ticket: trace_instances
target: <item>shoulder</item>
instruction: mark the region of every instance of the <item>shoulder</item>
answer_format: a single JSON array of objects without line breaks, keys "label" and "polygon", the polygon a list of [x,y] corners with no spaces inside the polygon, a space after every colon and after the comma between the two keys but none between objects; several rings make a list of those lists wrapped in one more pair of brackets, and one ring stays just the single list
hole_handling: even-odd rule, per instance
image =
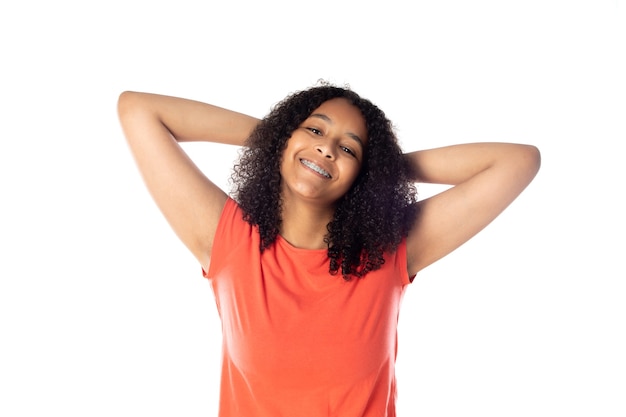
[{"label": "shoulder", "polygon": [[238,235],[241,232],[252,227],[249,223],[244,220],[244,212],[238,203],[230,197],[228,197],[225,202],[218,222],[214,241],[214,245],[219,244],[222,240],[226,240]]},{"label": "shoulder", "polygon": [[396,282],[403,286],[412,282],[414,275],[410,277],[407,266],[408,265],[407,256],[407,242],[406,238],[403,238],[394,250],[384,251],[384,262],[379,269],[369,272],[372,274],[383,279]]},{"label": "shoulder", "polygon": [[209,264],[202,267],[208,271],[212,271],[217,258],[221,260],[227,259],[235,246],[240,246],[247,242],[258,241],[254,236],[259,234],[254,227],[244,220],[244,212],[236,201],[228,197],[225,202],[216,227],[213,243],[210,253]]}]

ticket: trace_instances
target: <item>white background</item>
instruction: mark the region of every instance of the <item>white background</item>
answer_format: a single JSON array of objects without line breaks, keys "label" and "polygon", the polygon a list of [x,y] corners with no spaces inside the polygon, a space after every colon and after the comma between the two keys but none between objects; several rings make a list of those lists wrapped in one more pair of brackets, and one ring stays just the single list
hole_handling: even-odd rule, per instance
[{"label": "white background", "polygon": [[[503,215],[463,248],[422,272],[406,294],[401,315],[398,358],[399,416],[626,416],[626,269],[624,265],[624,144],[626,137],[626,5],[622,0],[430,1],[169,1],[82,1],[3,2],[0,8],[0,416],[216,416],[219,378],[220,326],[210,288],[195,261],[170,230],[146,192],[127,149],[116,117],[116,99],[123,90],[141,90],[202,100],[260,117],[288,93],[311,86],[320,78],[349,86],[381,107],[394,122],[405,151],[471,141],[510,141],[536,144],[542,151],[543,167],[533,183]],[[225,187],[235,152],[228,147],[188,143],[187,148],[202,169]]]}]

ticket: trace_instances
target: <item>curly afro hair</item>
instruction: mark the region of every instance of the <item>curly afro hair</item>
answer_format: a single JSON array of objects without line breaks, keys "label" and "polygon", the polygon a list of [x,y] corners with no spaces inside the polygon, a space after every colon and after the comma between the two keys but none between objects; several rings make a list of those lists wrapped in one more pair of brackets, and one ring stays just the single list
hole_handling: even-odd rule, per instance
[{"label": "curly afro hair", "polygon": [[244,212],[244,220],[258,228],[261,238],[260,251],[264,250],[274,243],[281,225],[281,180],[280,167],[283,151],[291,135],[309,115],[323,103],[333,98],[344,98],[360,110],[364,118],[368,135],[368,140],[360,173],[349,191],[337,203],[333,219],[327,226],[328,232],[325,238],[330,262],[329,273],[336,274],[340,271],[344,279],[349,280],[352,276],[363,277],[370,271],[380,268],[384,262],[383,253],[395,251],[402,239],[406,237],[416,215],[417,207],[417,193],[412,178],[412,169],[400,148],[391,123],[379,108],[350,89],[323,84],[290,95],[274,106],[270,113],[261,121],[248,139],[240,154],[231,177],[233,188],[232,195]]}]

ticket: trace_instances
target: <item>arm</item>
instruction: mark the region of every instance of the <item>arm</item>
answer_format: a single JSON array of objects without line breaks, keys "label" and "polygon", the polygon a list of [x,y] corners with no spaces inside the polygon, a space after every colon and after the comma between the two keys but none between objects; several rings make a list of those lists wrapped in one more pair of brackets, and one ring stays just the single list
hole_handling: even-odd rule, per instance
[{"label": "arm", "polygon": [[450,189],[420,202],[420,211],[407,239],[408,272],[412,275],[456,249],[480,231],[499,215],[526,187],[536,175],[540,166],[540,153],[535,146],[506,143],[472,143],[414,152],[406,155],[415,170],[418,182],[454,185]]},{"label": "arm", "polygon": [[125,92],[120,95],[118,102],[119,119],[131,151],[149,191],[174,231],[207,271],[213,240],[220,215],[227,198],[226,194],[206,177],[185,153],[177,142],[182,141],[206,141],[241,146],[259,121],[255,118],[204,103],[179,98],[143,93]]}]

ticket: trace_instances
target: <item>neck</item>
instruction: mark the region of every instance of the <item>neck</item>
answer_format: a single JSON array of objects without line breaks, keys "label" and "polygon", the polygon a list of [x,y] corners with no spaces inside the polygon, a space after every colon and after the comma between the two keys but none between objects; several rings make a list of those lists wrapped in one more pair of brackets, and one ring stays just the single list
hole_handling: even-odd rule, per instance
[{"label": "neck", "polygon": [[283,202],[282,213],[282,222],[280,232],[281,236],[291,244],[296,247],[306,249],[322,249],[328,247],[324,240],[327,233],[327,225],[332,219],[334,213],[333,209],[328,207],[322,208],[301,202],[297,203],[293,203]]}]

